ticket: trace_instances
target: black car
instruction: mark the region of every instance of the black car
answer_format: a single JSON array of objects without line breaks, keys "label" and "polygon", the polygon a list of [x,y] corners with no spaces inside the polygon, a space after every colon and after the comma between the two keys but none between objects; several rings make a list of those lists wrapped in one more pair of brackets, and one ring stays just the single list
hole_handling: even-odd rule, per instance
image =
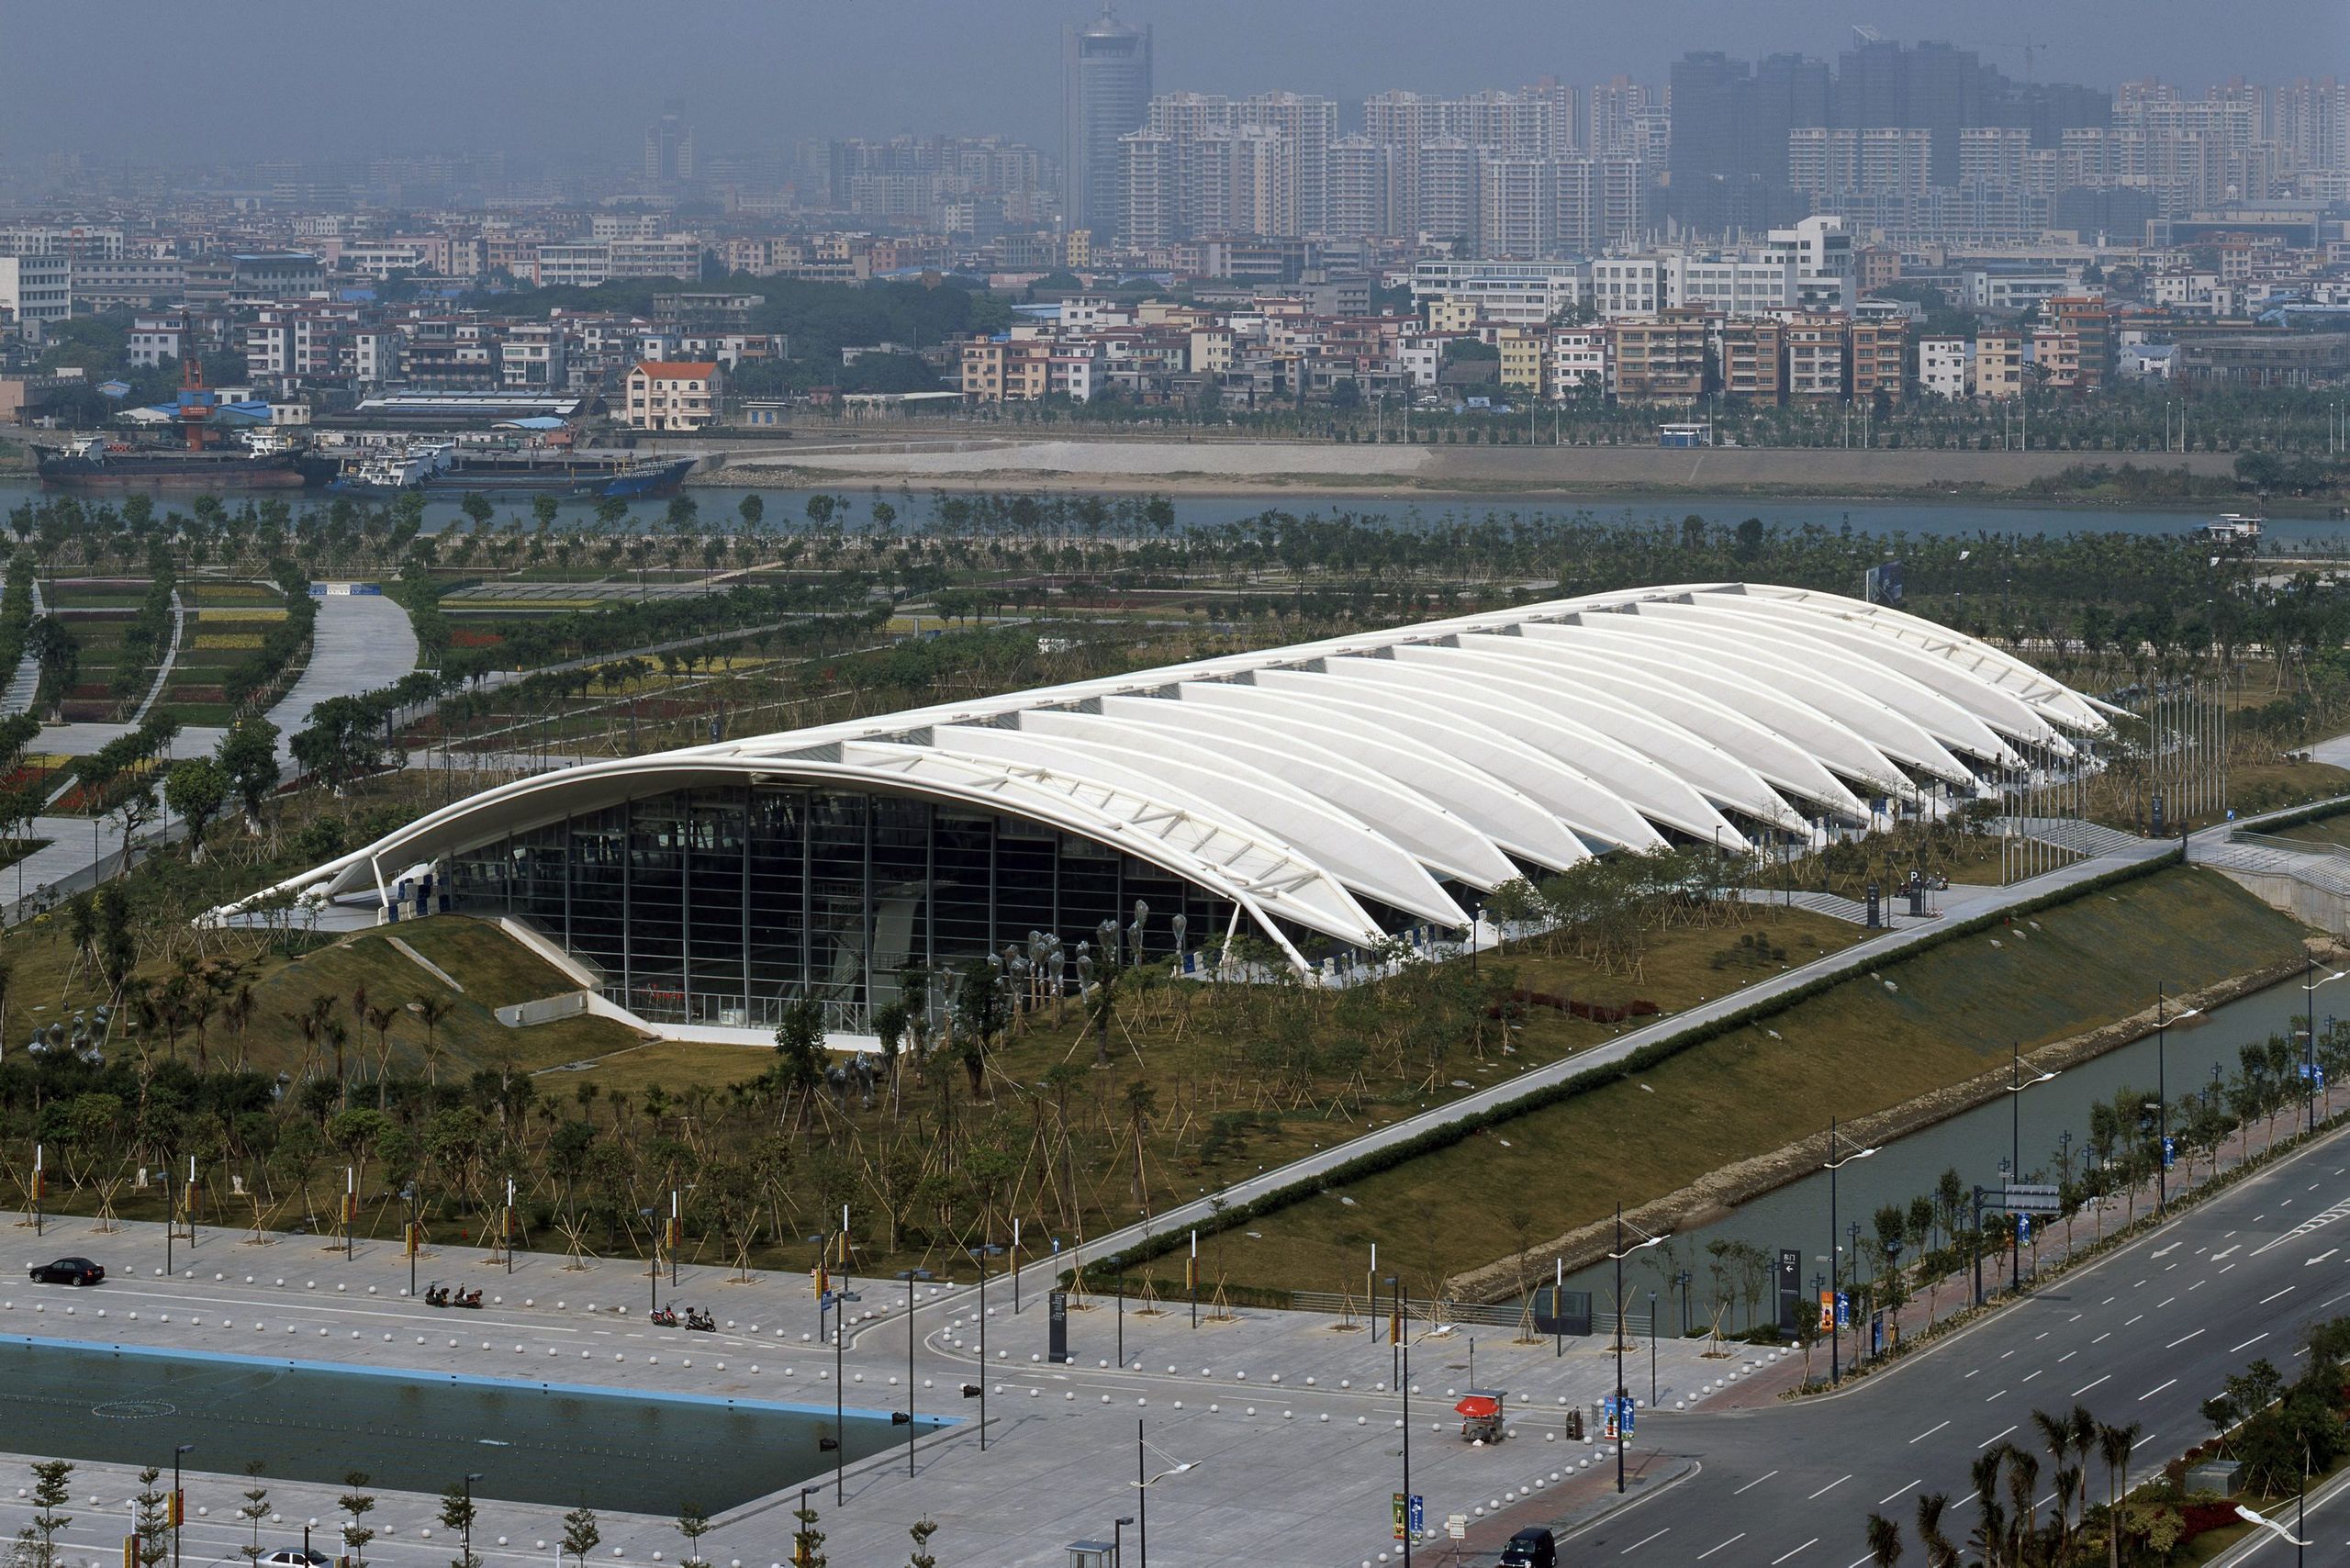
[{"label": "black car", "polygon": [[1505,1546],[1499,1559],[1499,1568],[1556,1568],[1558,1560],[1554,1536],[1549,1529],[1534,1527],[1518,1531]]},{"label": "black car", "polygon": [[48,1263],[31,1266],[28,1276],[33,1282],[88,1286],[101,1282],[105,1277],[104,1266],[84,1258],[67,1257]]}]

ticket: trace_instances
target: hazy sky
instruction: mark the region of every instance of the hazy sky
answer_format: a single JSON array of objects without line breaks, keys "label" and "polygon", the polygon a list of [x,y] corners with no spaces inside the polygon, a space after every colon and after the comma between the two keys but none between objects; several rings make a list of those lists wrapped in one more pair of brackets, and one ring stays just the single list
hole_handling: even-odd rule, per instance
[{"label": "hazy sky", "polygon": [[[682,95],[705,152],[774,145],[800,135],[1002,130],[1058,150],[1059,27],[1091,13],[1088,0],[0,0],[0,155],[69,151],[202,162],[501,146],[520,153],[632,154],[649,110]],[[1120,14],[1155,25],[1160,90],[1251,91],[1282,87],[1349,98],[1394,86],[1444,92],[1516,84],[1547,73],[1580,84],[1620,73],[1660,80],[1670,59],[1693,47],[1748,55],[1791,50],[1832,58],[1859,23],[1903,39],[1950,39],[2019,77],[2029,37],[2039,77],[2109,84],[2154,74],[2197,88],[2238,74],[2259,80],[2350,73],[2350,5],[2332,0],[1124,0]]]}]

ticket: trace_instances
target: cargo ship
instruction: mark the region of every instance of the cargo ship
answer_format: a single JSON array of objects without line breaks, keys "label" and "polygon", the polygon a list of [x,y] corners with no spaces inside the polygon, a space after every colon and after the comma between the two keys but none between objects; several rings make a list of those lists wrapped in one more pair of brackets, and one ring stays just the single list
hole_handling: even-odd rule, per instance
[{"label": "cargo ship", "polygon": [[36,463],[42,484],[68,490],[103,491],[151,489],[209,492],[297,487],[308,482],[292,446],[280,433],[263,429],[248,429],[239,442],[226,442],[218,438],[230,423],[216,393],[206,386],[199,362],[192,356],[184,361],[183,384],[167,413],[184,435],[180,444],[128,442],[96,436],[82,438],[61,448],[41,448]]},{"label": "cargo ship", "polygon": [[674,493],[693,465],[695,459],[641,459],[626,453],[593,454],[542,450],[469,450],[453,443],[416,442],[399,450],[349,459],[327,487],[335,493],[368,497],[393,496],[410,489],[440,494],[549,495],[560,498],[636,498]]},{"label": "cargo ship", "polygon": [[123,444],[91,436],[60,448],[41,448],[38,456],[38,473],[42,484],[62,489],[83,491],[179,490],[211,493],[302,487],[306,481],[291,450],[256,451],[242,447],[191,451],[176,447]]}]

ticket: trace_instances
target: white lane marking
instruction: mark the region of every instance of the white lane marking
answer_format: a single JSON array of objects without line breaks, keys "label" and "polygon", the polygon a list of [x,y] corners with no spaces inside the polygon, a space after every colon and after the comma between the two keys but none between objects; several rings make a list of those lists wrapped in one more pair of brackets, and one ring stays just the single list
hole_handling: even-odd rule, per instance
[{"label": "white lane marking", "polygon": [[2165,1349],[2174,1349],[2188,1342],[2205,1332],[2205,1328],[2198,1328],[2190,1333],[2165,1345]]},{"label": "white lane marking", "polygon": [[2021,1380],[2022,1383],[2027,1383],[2043,1373],[2046,1369],[2038,1369]]},{"label": "white lane marking", "polygon": [[1951,1425],[1951,1420],[1946,1420],[1909,1439],[1909,1443],[1913,1446]]},{"label": "white lane marking", "polygon": [[2008,1390],[2002,1389],[1986,1397],[1984,1402],[1987,1403],[1995,1401],[2005,1394]]},{"label": "white lane marking", "polygon": [[1696,1561],[1702,1561],[1718,1551],[1735,1544],[1745,1538],[1745,1532],[1741,1532],[1697,1555]]},{"label": "white lane marking", "polygon": [[2167,1256],[2172,1252],[2177,1249],[2181,1243],[2175,1241],[2167,1246],[2153,1252],[2148,1256],[2154,1260],[2159,1260]]},{"label": "white lane marking", "polygon": [[2108,1331],[2096,1337],[2091,1342],[2092,1346],[2101,1342],[2106,1338],[2111,1337],[2111,1331]]},{"label": "white lane marking", "polygon": [[2110,1374],[2101,1376],[2088,1384],[2074,1391],[2072,1397],[2077,1398],[2082,1394],[2109,1380]]},{"label": "white lane marking", "polygon": [[1801,1545],[1777,1558],[1773,1559],[1770,1568],[1777,1568],[1778,1564],[1784,1563],[1818,1542],[1818,1538],[1813,1538]]},{"label": "white lane marking", "polygon": [[1978,1445],[1978,1450],[1989,1447],[1993,1443],[1997,1442],[2019,1429],[2015,1424],[1994,1435]]},{"label": "white lane marking", "polygon": [[1629,1555],[1632,1551],[1669,1532],[1671,1528],[1667,1526],[1624,1549],[1618,1555]]},{"label": "white lane marking", "polygon": [[2334,1256],[2341,1250],[2337,1248],[2329,1249],[2324,1252],[2310,1258],[2305,1260],[2305,1266],[2312,1266]]},{"label": "white lane marking", "polygon": [[1775,1469],[1756,1478],[1735,1491],[1733,1495],[1742,1495],[1746,1491],[1763,1483],[1780,1473]]},{"label": "white lane marking", "polygon": [[1924,1482],[1920,1478],[1899,1488],[1894,1493],[1879,1500],[1877,1506],[1881,1507],[1893,1502],[1908,1493],[1914,1488],[1923,1487]]},{"label": "white lane marking", "polygon": [[2178,1380],[2175,1378],[2168,1380],[2150,1390],[2145,1394],[2139,1396],[2139,1402],[2143,1402],[2175,1384]]},{"label": "white lane marking", "polygon": [[[2253,1255],[2256,1256],[2280,1245],[2295,1240],[2335,1221],[2350,1215],[2350,1200],[2344,1200],[2302,1222],[2291,1230],[2255,1249]],[[2266,1216],[2255,1217],[2255,1224]]]},{"label": "white lane marking", "polygon": [[2070,1360],[2079,1352],[2076,1350],[2067,1352],[2058,1360],[2058,1364]]},{"label": "white lane marking", "polygon": [[2278,1299],[2285,1294],[2288,1294],[2297,1287],[2288,1285],[2283,1289],[2261,1299],[2258,1305],[2266,1305]]},{"label": "white lane marking", "polygon": [[1806,1500],[1816,1500],[1852,1478],[1852,1474],[1848,1473],[1808,1495]]},{"label": "white lane marking", "polygon": [[2268,1331],[2264,1331],[2235,1346],[2232,1347],[2229,1353],[2233,1354],[2268,1337]]},{"label": "white lane marking", "polygon": [[2210,1253],[2210,1261],[2221,1261],[2241,1249],[2241,1244],[2237,1244],[2221,1250]]}]

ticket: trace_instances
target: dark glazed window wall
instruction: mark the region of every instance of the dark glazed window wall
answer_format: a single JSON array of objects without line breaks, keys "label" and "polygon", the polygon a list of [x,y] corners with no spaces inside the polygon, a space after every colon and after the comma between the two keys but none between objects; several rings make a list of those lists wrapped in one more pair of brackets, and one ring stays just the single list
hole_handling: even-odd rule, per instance
[{"label": "dark glazed window wall", "polygon": [[950,971],[1009,945],[1025,954],[1031,930],[1061,936],[1069,984],[1080,941],[1100,950],[1102,920],[1131,927],[1136,899],[1149,904],[1141,946],[1150,963],[1174,958],[1173,916],[1186,915],[1185,952],[1194,955],[1221,938],[1233,906],[1119,850],[1025,821],[910,797],[753,785],[667,792],[534,828],[450,857],[449,882],[460,909],[525,918],[599,975],[603,991],[651,1020],[772,1029],[788,1002],[805,995],[823,1003],[829,1030],[864,1033],[872,1009],[901,999],[907,970]]}]

